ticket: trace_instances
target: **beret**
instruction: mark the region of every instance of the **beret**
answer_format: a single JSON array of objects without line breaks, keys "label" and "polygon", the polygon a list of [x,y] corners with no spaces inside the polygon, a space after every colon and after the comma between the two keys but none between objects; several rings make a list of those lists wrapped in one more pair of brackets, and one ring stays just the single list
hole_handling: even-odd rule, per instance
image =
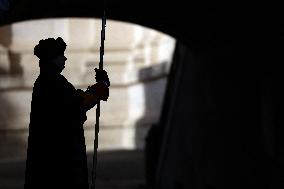
[{"label": "beret", "polygon": [[51,38],[40,40],[38,44],[34,47],[34,55],[35,55],[40,59],[48,59],[53,58],[59,55],[64,53],[65,50],[67,45],[61,37],[56,38],[58,39]]}]

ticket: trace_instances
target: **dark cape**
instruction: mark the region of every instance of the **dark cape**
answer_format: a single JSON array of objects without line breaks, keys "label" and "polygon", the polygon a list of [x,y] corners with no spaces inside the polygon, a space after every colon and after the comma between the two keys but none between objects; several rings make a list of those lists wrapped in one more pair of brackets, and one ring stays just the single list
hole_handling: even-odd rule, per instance
[{"label": "dark cape", "polygon": [[88,188],[88,175],[86,151],[83,124],[86,119],[86,113],[81,111],[80,106],[81,98],[72,84],[67,81],[65,77],[57,73],[50,72],[45,74],[41,72],[34,85],[32,97],[30,119],[28,144],[26,165],[25,184],[25,189],[36,188],[78,188],[83,189]]}]

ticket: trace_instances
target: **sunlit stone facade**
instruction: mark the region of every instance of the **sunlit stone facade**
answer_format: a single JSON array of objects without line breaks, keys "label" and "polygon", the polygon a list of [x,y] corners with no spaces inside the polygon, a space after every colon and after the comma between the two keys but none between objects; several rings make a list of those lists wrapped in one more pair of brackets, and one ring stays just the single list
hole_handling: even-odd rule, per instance
[{"label": "sunlit stone facade", "polygon": [[[145,134],[150,126],[158,120],[166,82],[175,42],[173,38],[156,31],[132,24],[113,21],[107,21],[104,63],[104,69],[108,72],[111,83],[109,101],[102,102],[101,109],[99,143],[99,149],[103,150],[123,148],[143,148]],[[94,68],[98,67],[100,39],[101,21],[93,19],[76,19],[50,19],[22,22],[0,28],[0,158],[24,157],[27,145],[28,131],[31,97],[33,84],[39,73],[38,60],[33,54],[33,49],[40,39],[52,37],[62,37],[67,44],[66,56],[68,59],[63,74],[75,87],[84,89],[95,82],[95,75]],[[87,149],[92,151],[94,134],[95,116],[95,108],[88,113],[88,120],[84,123]]]}]

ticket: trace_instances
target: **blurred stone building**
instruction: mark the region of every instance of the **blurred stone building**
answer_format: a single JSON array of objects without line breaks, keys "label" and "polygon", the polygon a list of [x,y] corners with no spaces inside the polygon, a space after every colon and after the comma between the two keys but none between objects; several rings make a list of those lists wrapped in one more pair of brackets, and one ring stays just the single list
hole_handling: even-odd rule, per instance
[{"label": "blurred stone building", "polygon": [[[150,126],[158,120],[163,99],[166,80],[170,65],[175,43],[173,38],[156,31],[136,25],[114,21],[107,21],[104,63],[104,69],[108,72],[111,83],[109,100],[102,103],[101,108],[99,143],[99,150],[143,148],[144,138]],[[15,158],[25,158],[27,144],[30,107],[33,84],[39,73],[38,60],[33,54],[33,49],[39,40],[51,37],[62,37],[67,44],[66,55],[68,59],[63,74],[76,88],[84,89],[95,82],[95,75],[94,68],[98,67],[100,39],[101,21],[96,19],[65,18],[67,19],[49,19],[28,21],[6,26],[0,28],[0,159]],[[87,150],[92,150],[94,133],[95,117],[95,108],[88,112],[88,119],[84,125]]]}]

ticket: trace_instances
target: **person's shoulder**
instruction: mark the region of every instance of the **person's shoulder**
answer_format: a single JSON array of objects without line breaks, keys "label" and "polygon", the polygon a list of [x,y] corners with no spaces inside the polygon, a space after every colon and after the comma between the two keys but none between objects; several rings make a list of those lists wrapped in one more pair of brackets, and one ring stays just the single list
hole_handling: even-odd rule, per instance
[{"label": "person's shoulder", "polygon": [[63,85],[67,88],[71,90],[76,90],[74,86],[62,75],[60,74],[59,78],[61,85]]},{"label": "person's shoulder", "polygon": [[58,79],[59,79],[63,82],[68,82],[69,83],[67,79],[65,78],[66,77],[60,74],[58,75]]},{"label": "person's shoulder", "polygon": [[58,74],[58,78],[59,82],[61,82],[66,85],[70,86],[71,84],[73,86],[64,76],[60,74],[59,76]]}]

